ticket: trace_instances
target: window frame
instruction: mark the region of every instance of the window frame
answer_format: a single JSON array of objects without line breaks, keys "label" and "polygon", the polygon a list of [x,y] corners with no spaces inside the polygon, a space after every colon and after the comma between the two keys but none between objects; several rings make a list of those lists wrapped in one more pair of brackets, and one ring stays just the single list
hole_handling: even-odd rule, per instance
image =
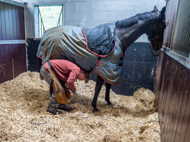
[{"label": "window frame", "polygon": [[39,27],[39,22],[40,24],[39,19],[39,7],[42,6],[62,6],[63,10],[62,11],[62,25],[66,24],[64,23],[65,19],[65,3],[45,3],[43,4],[39,3],[35,3],[34,6],[34,32],[35,30],[34,35],[35,37],[33,38],[41,38],[40,34],[38,33],[40,33],[39,30],[40,30]]}]

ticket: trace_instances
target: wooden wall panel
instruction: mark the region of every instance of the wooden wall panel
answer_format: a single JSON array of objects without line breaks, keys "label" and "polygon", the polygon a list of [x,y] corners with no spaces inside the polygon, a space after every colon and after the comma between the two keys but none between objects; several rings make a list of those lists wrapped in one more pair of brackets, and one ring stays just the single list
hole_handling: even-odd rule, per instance
[{"label": "wooden wall panel", "polygon": [[[0,40],[3,40],[9,43],[9,40],[25,40],[25,35],[24,16],[24,7],[21,7],[14,5],[2,2],[0,2]],[[26,63],[26,49],[25,44],[2,44],[1,42],[0,47],[0,83],[12,79],[21,73],[27,70]]]},{"label": "wooden wall panel", "polygon": [[1,2],[0,3],[0,32],[1,32],[0,36],[0,40],[20,40],[25,39],[25,34],[24,17],[24,9],[25,8],[14,5]]},{"label": "wooden wall panel", "polygon": [[0,20],[1,18],[0,23],[0,30],[1,28],[0,40],[5,40],[6,38],[6,29],[5,16],[5,11],[4,13],[5,9],[5,4],[1,2],[0,3]]},{"label": "wooden wall panel", "polygon": [[[183,128],[181,134],[182,136],[180,137],[184,138],[184,142],[189,142],[190,138],[190,103],[187,103],[190,102],[190,95],[188,95],[188,97],[186,106],[185,110],[185,114],[186,118],[185,116],[186,120],[185,118],[184,121],[186,123],[183,123],[183,127],[181,128]],[[186,132],[185,130],[183,134],[183,130],[185,129],[186,129]],[[190,93],[190,91],[188,92],[186,93]],[[190,87],[190,86],[187,87],[189,87],[188,90]]]},{"label": "wooden wall panel", "polygon": [[160,50],[160,55],[157,68],[156,75],[154,90],[156,97],[156,99],[155,104],[159,114],[159,119],[161,130],[161,138],[162,142],[187,142],[189,141],[190,127],[190,115],[189,117],[190,111],[190,70],[172,58],[161,51]]},{"label": "wooden wall panel", "polygon": [[189,91],[188,91],[190,87],[190,85],[188,85],[188,82],[190,82],[190,76],[189,78],[188,73],[186,70],[186,79],[184,80],[184,84],[187,84],[184,88],[182,93],[185,95],[182,96],[183,98],[182,102],[181,100],[181,105],[178,123],[178,127],[177,127],[175,135],[176,135],[175,140],[175,142],[178,142],[182,140],[185,142],[187,142],[187,140],[184,139],[188,137],[188,142],[190,138],[189,136],[190,132],[188,126],[189,125],[190,127],[190,122],[188,122],[190,119],[189,115],[190,109],[190,95],[188,95]]},{"label": "wooden wall panel", "polygon": [[18,44],[16,45],[0,45],[0,78],[0,83],[1,83],[5,81],[10,80],[14,78],[20,74],[21,73],[27,70],[26,67],[26,54],[25,45],[23,44]]}]

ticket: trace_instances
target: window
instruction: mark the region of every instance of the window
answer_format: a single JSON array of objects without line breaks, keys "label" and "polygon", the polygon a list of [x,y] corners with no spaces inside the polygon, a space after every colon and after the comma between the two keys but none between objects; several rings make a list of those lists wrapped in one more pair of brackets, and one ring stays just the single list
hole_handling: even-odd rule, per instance
[{"label": "window", "polygon": [[53,27],[54,27],[58,26],[63,25],[63,5],[38,5],[34,7],[35,14],[34,12],[35,16],[35,37],[41,37],[45,31]]}]

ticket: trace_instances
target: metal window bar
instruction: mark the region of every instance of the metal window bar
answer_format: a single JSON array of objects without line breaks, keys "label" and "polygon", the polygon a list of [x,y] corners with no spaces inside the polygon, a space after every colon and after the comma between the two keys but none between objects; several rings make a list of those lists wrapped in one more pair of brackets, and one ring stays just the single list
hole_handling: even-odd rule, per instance
[{"label": "metal window bar", "polygon": [[58,26],[62,25],[62,19],[63,9],[63,5],[59,16],[59,17],[57,25]]},{"label": "metal window bar", "polygon": [[39,35],[41,38],[44,32],[45,32],[45,28],[41,14],[39,7],[38,6],[39,16]]},{"label": "metal window bar", "polygon": [[177,15],[176,18],[176,22],[174,28],[174,32],[172,40],[171,49],[172,51],[181,55],[187,58],[190,58],[190,8],[189,10],[190,5],[190,1],[188,0],[180,0],[179,2]]}]

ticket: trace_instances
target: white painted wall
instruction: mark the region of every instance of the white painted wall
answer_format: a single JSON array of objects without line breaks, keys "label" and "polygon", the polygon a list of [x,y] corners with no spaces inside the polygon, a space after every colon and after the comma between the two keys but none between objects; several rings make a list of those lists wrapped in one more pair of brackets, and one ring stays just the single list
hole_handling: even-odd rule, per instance
[{"label": "white painted wall", "polygon": [[[53,0],[16,0],[18,1],[27,2],[26,15],[26,21],[27,37],[30,38],[34,38],[34,5],[43,4],[64,4],[64,9],[65,7],[64,14],[64,24],[67,25],[83,27],[94,27],[98,25],[103,23],[114,22],[118,20],[126,19],[139,13],[147,12],[153,10],[153,9],[155,5],[157,6],[160,11],[164,5],[165,7],[166,1],[164,0]],[[147,42],[147,38],[144,34],[136,41],[143,42]]]}]

